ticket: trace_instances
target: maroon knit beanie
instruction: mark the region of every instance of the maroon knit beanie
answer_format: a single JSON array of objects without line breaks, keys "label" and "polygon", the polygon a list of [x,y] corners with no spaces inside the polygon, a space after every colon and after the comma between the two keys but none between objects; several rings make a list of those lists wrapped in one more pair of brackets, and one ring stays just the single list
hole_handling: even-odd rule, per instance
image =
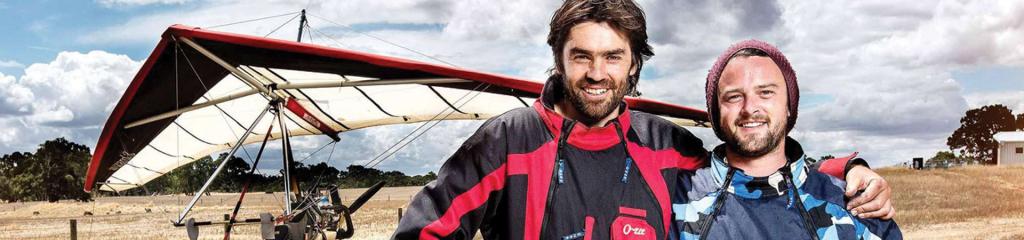
[{"label": "maroon knit beanie", "polygon": [[725,140],[724,136],[719,125],[720,112],[718,106],[718,82],[721,75],[728,62],[736,52],[745,49],[756,49],[767,53],[768,57],[778,66],[782,73],[787,86],[788,98],[788,107],[789,113],[787,128],[787,132],[791,130],[795,124],[798,114],[799,94],[799,90],[795,73],[786,57],[782,53],[779,49],[763,41],[751,39],[739,42],[733,45],[721,55],[718,58],[712,68],[709,72],[706,83],[706,88],[707,108],[714,132],[719,139]]}]

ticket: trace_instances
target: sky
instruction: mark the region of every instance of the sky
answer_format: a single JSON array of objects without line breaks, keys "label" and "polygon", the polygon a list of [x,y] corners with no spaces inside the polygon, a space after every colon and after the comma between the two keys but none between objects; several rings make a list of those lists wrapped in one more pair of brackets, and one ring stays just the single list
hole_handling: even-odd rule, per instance
[{"label": "sky", "polygon": [[[1024,113],[1024,5],[1024,1],[880,0],[852,1],[823,0],[819,1],[779,0],[772,1],[638,0],[647,15],[648,33],[656,55],[645,64],[638,87],[644,97],[704,110],[704,79],[715,58],[734,42],[754,38],[775,44],[788,56],[797,74],[801,95],[798,123],[790,135],[800,141],[809,156],[843,156],[856,151],[873,166],[894,165],[949,149],[944,143],[967,110],[991,104],[1004,104],[1016,113]],[[284,1],[185,0],[0,1],[0,29],[5,34],[0,40],[0,155],[16,151],[32,151],[45,140],[61,137],[94,147],[107,116],[169,25],[182,24],[223,31],[295,41],[298,22],[289,20],[301,9],[306,9],[313,32],[304,42],[432,62],[444,61],[460,67],[540,80],[553,62],[546,42],[547,24],[559,1],[410,0]],[[413,130],[416,125],[371,128],[345,133],[338,145],[312,154],[327,142],[326,136],[295,139],[296,155],[312,164],[323,160],[340,167],[367,162]],[[442,123],[427,133],[429,140],[417,139],[377,167],[414,174],[436,171],[481,122],[455,121]],[[690,128],[710,149],[720,142],[709,129]],[[278,17],[225,26],[220,25],[270,16]],[[259,168],[273,169],[273,163]]]}]

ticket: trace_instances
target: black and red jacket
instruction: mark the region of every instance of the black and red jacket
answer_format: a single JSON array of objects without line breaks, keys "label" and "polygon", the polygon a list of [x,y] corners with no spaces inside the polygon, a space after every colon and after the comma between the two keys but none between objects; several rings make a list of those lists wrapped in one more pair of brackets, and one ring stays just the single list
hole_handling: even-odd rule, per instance
[{"label": "black and red jacket", "polygon": [[[701,140],[685,129],[655,115],[631,110],[623,104],[620,115],[605,126],[591,128],[553,112],[553,98],[561,93],[560,85],[549,81],[541,98],[530,108],[515,109],[487,121],[449,158],[439,171],[438,179],[428,185],[412,200],[393,237],[397,239],[470,239],[479,229],[486,239],[627,239],[666,239],[671,225],[671,196],[676,192],[674,181],[679,170],[695,170],[705,164],[707,155]],[[822,170],[842,178],[846,162],[830,161]]]}]

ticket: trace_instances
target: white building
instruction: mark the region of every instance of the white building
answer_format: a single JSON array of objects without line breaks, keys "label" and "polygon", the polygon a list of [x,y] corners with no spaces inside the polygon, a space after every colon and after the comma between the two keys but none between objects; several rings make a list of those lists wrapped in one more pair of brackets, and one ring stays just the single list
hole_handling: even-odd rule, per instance
[{"label": "white building", "polygon": [[1024,131],[1016,131],[1012,132],[999,132],[993,135],[993,138],[997,141],[998,145],[996,156],[996,165],[1024,165]]}]

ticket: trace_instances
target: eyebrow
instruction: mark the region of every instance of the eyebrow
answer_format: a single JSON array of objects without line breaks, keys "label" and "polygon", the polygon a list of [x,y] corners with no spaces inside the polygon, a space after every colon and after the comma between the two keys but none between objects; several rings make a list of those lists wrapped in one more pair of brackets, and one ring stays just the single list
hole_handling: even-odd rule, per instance
[{"label": "eyebrow", "polygon": [[[769,83],[771,84],[766,84],[758,85],[753,88],[758,89],[767,89],[771,88],[772,89],[780,87],[778,86],[780,85],[773,83]],[[727,90],[720,93],[721,97],[732,93],[738,92],[742,92],[742,88],[730,88],[732,89],[727,89]]]},{"label": "eyebrow", "polygon": [[762,89],[773,88],[777,88],[779,87],[778,84],[774,83],[769,83],[771,84],[764,84],[755,86],[755,89]]},{"label": "eyebrow", "polygon": [[731,89],[727,89],[727,91],[721,92],[720,95],[721,96],[723,97],[732,93],[741,92],[742,92],[740,88],[733,88]]},{"label": "eyebrow", "polygon": [[[594,55],[594,52],[589,50],[583,49],[576,47],[572,47],[574,48],[569,49],[570,54],[577,54]],[[619,48],[615,49],[602,52],[598,54],[604,56],[620,54],[625,54],[625,49]]]}]

